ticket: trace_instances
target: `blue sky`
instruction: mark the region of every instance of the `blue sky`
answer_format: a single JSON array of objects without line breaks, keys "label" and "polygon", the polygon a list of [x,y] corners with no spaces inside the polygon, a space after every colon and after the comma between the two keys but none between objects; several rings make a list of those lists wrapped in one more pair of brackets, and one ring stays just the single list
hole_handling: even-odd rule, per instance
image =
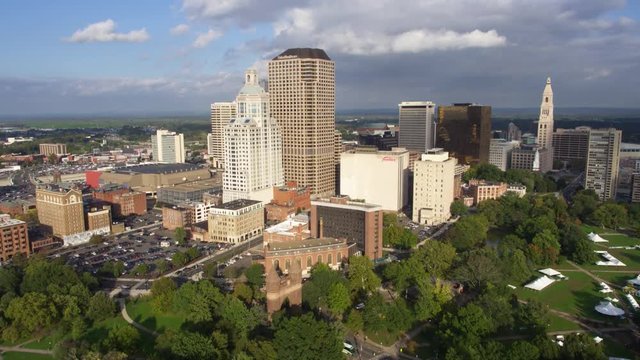
[{"label": "blue sky", "polygon": [[288,47],[323,47],[337,63],[337,109],[394,108],[403,100],[431,100],[441,103],[470,101],[502,107],[536,107],[547,75],[553,76],[557,106],[640,107],[640,1],[608,0],[456,0],[354,0],[347,2],[336,0],[189,0],[39,1],[23,0],[0,2],[0,40],[4,56],[0,56],[0,115],[185,112],[206,113],[211,102],[231,100],[241,86],[242,72],[247,67],[257,67],[263,74],[267,60]]}]

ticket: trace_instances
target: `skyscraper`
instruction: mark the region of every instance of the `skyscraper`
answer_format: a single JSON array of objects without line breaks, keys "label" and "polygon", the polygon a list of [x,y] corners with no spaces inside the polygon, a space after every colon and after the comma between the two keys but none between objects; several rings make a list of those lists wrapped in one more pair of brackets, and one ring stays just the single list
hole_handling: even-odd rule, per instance
[{"label": "skyscraper", "polygon": [[584,188],[594,190],[601,200],[604,201],[615,198],[618,179],[618,175],[620,155],[620,148],[622,131],[611,128],[607,129],[591,129],[589,133],[589,143]]},{"label": "skyscraper", "polygon": [[548,77],[543,91],[538,124],[537,143],[540,149],[549,149],[549,151],[539,154],[542,156],[546,156],[547,158],[542,160],[553,165],[553,137],[554,121],[553,108],[554,110],[553,101],[553,94],[551,86],[551,78]]},{"label": "skyscraper", "polygon": [[281,128],[282,132],[284,176],[287,181],[296,181],[298,185],[310,187],[313,195],[326,195],[335,193],[335,64],[322,49],[294,48],[285,51],[271,60],[268,65],[271,114]]},{"label": "skyscraper", "polygon": [[152,148],[153,156],[155,161],[165,163],[185,163],[185,157],[184,138],[183,134],[179,134],[165,130],[157,130],[156,134],[151,136]]},{"label": "skyscraper", "polygon": [[439,112],[436,139],[436,147],[441,148],[450,153],[451,156],[456,158],[459,164],[488,163],[490,146],[491,134],[491,107],[466,103],[462,103],[449,106],[439,106],[438,111]]},{"label": "skyscraper", "polygon": [[210,154],[213,158],[213,165],[216,167],[224,167],[224,154],[223,133],[223,129],[230,121],[230,120],[236,116],[236,106],[235,102],[216,102],[211,105],[211,135],[208,139],[209,142]]},{"label": "skyscraper", "polygon": [[454,199],[454,182],[456,163],[456,158],[450,158],[448,153],[440,149],[431,149],[426,154],[422,154],[421,159],[414,164],[413,210],[412,215],[413,221],[421,224],[432,225],[438,225],[448,220],[450,216],[450,206]]},{"label": "skyscraper", "polygon": [[223,176],[223,202],[227,202],[239,199],[246,199],[255,200],[267,203],[271,200],[273,187],[284,185],[282,162],[282,144],[280,128],[269,115],[269,94],[259,84],[256,70],[250,69],[245,72],[245,82],[236,99],[237,114],[223,129],[224,158],[225,170]]},{"label": "skyscraper", "polygon": [[410,101],[399,103],[399,125],[400,129],[399,140],[399,146],[415,152],[423,153],[434,147],[435,125],[434,126],[435,116],[435,103],[428,101]]}]

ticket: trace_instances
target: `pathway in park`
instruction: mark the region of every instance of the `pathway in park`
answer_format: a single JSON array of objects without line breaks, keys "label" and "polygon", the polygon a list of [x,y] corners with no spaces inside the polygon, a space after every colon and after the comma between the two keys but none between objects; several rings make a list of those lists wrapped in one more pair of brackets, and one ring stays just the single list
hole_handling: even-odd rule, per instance
[{"label": "pathway in park", "polygon": [[121,314],[125,321],[130,324],[136,328],[153,336],[156,337],[159,335],[156,331],[151,330],[139,323],[138,323],[131,318],[127,312],[125,299],[118,299],[118,302],[121,308]]},{"label": "pathway in park", "polygon": [[[20,352],[37,354],[46,355],[51,355],[54,353],[50,350],[35,349],[31,349],[20,347],[25,344],[19,344],[21,345],[11,346],[13,347],[7,346],[0,346],[0,351],[5,352]],[[34,340],[30,340],[29,342],[30,342]]]}]

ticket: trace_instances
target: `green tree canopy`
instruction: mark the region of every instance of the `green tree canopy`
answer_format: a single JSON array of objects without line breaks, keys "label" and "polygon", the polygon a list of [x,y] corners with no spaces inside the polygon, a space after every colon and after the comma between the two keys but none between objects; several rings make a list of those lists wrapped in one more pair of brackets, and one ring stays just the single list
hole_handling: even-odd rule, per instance
[{"label": "green tree canopy", "polygon": [[339,359],[343,358],[342,352],[343,344],[343,334],[334,327],[323,321],[314,319],[311,314],[307,314],[297,317],[283,317],[279,319],[275,325],[275,333],[273,343],[279,359],[286,360],[294,360],[305,359],[312,360]]}]

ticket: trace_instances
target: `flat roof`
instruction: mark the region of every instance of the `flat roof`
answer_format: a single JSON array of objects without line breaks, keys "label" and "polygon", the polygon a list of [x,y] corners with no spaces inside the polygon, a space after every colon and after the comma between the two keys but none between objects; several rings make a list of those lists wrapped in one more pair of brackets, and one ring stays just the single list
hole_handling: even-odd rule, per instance
[{"label": "flat roof", "polygon": [[270,233],[280,233],[287,232],[293,228],[302,225],[308,225],[309,222],[308,219],[305,221],[299,221],[293,217],[282,222],[272,226],[264,230],[265,232]]},{"label": "flat roof", "polygon": [[18,219],[14,219],[8,216],[0,216],[0,228],[4,227],[17,225],[21,224],[25,224],[25,222]]},{"label": "flat roof", "polygon": [[278,251],[298,249],[305,249],[324,246],[346,244],[346,241],[342,239],[328,238],[312,238],[314,239],[297,240],[278,242],[272,242],[268,244],[268,251]]},{"label": "flat roof", "polygon": [[209,179],[198,180],[176,184],[171,186],[164,186],[159,190],[168,190],[182,192],[194,191],[205,190],[223,190],[219,179],[213,178],[207,178]]},{"label": "flat roof", "polygon": [[261,201],[252,200],[246,199],[238,199],[213,207],[217,209],[237,210],[253,205],[261,203]]},{"label": "flat roof", "polygon": [[114,169],[114,173],[125,174],[162,174],[182,172],[192,171],[204,169],[198,165],[182,163],[172,163],[170,164],[147,164],[124,167]]}]

